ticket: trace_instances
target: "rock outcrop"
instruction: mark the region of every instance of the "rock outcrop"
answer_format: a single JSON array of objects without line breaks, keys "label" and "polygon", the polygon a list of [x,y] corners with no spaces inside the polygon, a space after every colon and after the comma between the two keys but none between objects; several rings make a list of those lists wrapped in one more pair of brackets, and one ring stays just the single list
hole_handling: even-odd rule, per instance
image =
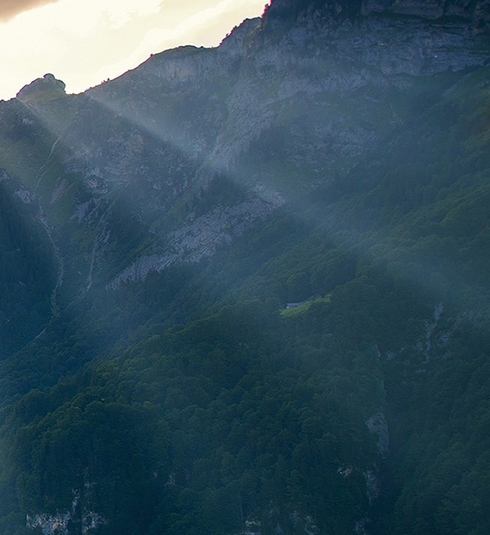
[{"label": "rock outcrop", "polygon": [[47,73],[43,78],[39,78],[24,87],[17,93],[16,97],[20,102],[37,101],[42,101],[51,100],[62,97],[66,95],[65,88],[66,86],[64,82],[55,78],[53,74]]},{"label": "rock outcrop", "polygon": [[[330,183],[335,173],[354,167],[414,111],[402,96],[424,78],[453,74],[486,64],[490,57],[490,45],[487,28],[489,1],[339,0],[274,0],[261,19],[248,20],[231,32],[217,49],[184,47],[154,55],[133,71],[78,96],[66,96],[63,83],[49,74],[22,89],[16,97],[24,106],[20,120],[34,131],[39,120],[53,135],[39,169],[25,184],[25,191],[39,198],[50,224],[63,226],[64,237],[84,234],[82,250],[73,240],[67,247],[80,250],[76,270],[82,286],[89,287],[99,278],[104,286],[116,287],[115,281],[141,279],[138,274],[179,262],[197,261],[213,253],[285,201],[302,197],[320,184]],[[223,203],[218,192],[207,193],[217,177],[237,194]],[[128,265],[116,265],[105,253],[125,243]],[[138,229],[131,239],[121,238],[122,216],[128,225]],[[265,201],[252,190],[262,186],[275,201]],[[128,245],[145,241],[145,248]]]}]

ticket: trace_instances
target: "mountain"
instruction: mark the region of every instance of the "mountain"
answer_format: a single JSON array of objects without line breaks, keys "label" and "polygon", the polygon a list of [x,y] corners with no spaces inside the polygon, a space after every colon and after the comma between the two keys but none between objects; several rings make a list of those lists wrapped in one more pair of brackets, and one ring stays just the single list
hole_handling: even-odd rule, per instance
[{"label": "mountain", "polygon": [[213,49],[184,47],[154,55],[136,69],[78,95],[66,94],[64,83],[50,73],[21,89],[14,100],[0,102],[0,527],[8,535],[175,535],[366,535],[487,534],[490,466],[488,438],[490,253],[490,3],[486,0],[274,0],[260,19],[246,20]]}]

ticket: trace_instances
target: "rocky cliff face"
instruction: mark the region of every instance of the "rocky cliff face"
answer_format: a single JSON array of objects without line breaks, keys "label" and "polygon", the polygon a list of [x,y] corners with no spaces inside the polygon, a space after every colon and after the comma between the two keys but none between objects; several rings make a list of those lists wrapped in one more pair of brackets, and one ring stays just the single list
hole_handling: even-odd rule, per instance
[{"label": "rocky cliff face", "polygon": [[422,2],[417,0],[366,0],[362,2],[362,11],[363,15],[367,15],[373,12],[384,13],[391,13],[414,16],[433,20],[448,17],[457,17],[471,22],[475,29],[481,29],[488,23],[490,14],[488,2],[484,0],[473,1],[469,0],[430,0],[426,2]]},{"label": "rocky cliff face", "polygon": [[337,19],[366,17],[374,13],[389,15],[399,15],[431,20],[455,17],[470,23],[475,32],[486,30],[490,19],[490,9],[487,0],[429,0],[425,2],[417,0],[298,0],[288,3],[282,0],[276,0],[271,3],[271,12],[280,17],[309,13],[313,11],[323,12],[323,14]]},{"label": "rocky cliff face", "polygon": [[[1,165],[21,178],[28,194],[37,196],[67,258],[77,249],[77,261],[66,267],[79,287],[90,288],[95,280],[111,288],[177,262],[193,262],[208,256],[291,198],[297,198],[356,164],[409,118],[419,104],[403,99],[416,85],[427,86],[444,76],[450,86],[467,69],[485,64],[489,60],[488,2],[365,0],[361,2],[305,1],[290,2],[275,0],[262,19],[245,21],[215,49],[181,48],[155,55],[135,70],[78,96],[66,96],[63,83],[48,75],[20,90],[16,113],[24,128],[44,140],[29,171],[5,158]],[[107,251],[124,249],[123,260],[114,260]],[[229,193],[225,196],[210,187],[218,182]],[[82,248],[77,241],[81,229],[84,236]]]}]

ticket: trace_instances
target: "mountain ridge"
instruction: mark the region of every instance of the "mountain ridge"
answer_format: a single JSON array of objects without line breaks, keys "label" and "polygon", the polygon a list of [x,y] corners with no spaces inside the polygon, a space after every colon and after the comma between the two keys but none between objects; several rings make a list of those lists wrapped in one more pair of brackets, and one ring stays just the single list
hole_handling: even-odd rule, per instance
[{"label": "mountain ridge", "polygon": [[181,48],[154,55],[138,68],[79,95],[66,95],[63,83],[50,74],[21,89],[16,99],[0,103],[0,199],[7,215],[0,219],[3,354],[0,364],[0,529],[9,534],[190,535],[406,535],[487,534],[489,353],[489,186],[490,43],[485,25],[488,2],[295,1],[275,0],[260,19],[249,20],[231,32],[217,49]]}]

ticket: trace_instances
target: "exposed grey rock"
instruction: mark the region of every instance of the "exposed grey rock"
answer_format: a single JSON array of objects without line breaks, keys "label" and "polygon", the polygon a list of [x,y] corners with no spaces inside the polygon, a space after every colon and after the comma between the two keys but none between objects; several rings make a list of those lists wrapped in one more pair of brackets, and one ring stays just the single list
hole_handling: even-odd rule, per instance
[{"label": "exposed grey rock", "polygon": [[378,437],[377,446],[378,452],[383,455],[389,451],[389,430],[387,421],[384,413],[380,411],[373,415],[366,421],[366,425],[369,431],[374,434]]},{"label": "exposed grey rock", "polygon": [[73,491],[73,498],[71,511],[63,513],[52,514],[42,513],[27,516],[26,521],[26,527],[35,531],[41,530],[43,535],[70,535],[72,532],[69,525],[76,519],[82,522],[80,526],[82,535],[88,535],[96,531],[101,525],[105,524],[105,519],[99,514],[86,507],[81,508],[80,499],[80,493],[77,491]]},{"label": "exposed grey rock", "polygon": [[[26,109],[21,121],[42,120],[54,134],[51,149],[39,173],[34,189],[46,213],[67,213],[69,222],[87,230],[86,246],[76,270],[84,273],[89,289],[118,230],[111,227],[111,214],[124,209],[130,219],[147,229],[148,243],[127,266],[113,266],[111,271],[120,273],[110,284],[111,288],[130,280],[143,280],[150,271],[160,271],[177,262],[195,262],[213,254],[286,201],[331,180],[331,173],[352,168],[403,120],[396,109],[386,108],[386,96],[396,90],[401,94],[412,87],[415,79],[486,64],[490,56],[489,35],[477,24],[486,17],[488,2],[391,0],[333,1],[303,3],[275,0],[263,19],[249,19],[231,32],[217,49],[182,47],[154,55],[137,68],[72,100],[64,94],[64,84],[49,74],[22,89],[17,96]],[[223,177],[251,193],[246,201],[239,198],[234,206],[217,203],[198,218],[190,218],[215,177]],[[273,196],[268,198],[252,192],[259,184]],[[62,176],[53,170],[63,168]]]},{"label": "exposed grey rock", "polygon": [[490,15],[489,4],[487,0],[480,0],[476,1],[468,0],[428,0],[424,1],[416,0],[364,0],[362,4],[362,11],[365,16],[373,12],[402,14],[430,19],[439,19],[445,17],[458,17],[470,21],[475,29],[481,28],[487,25],[490,19]]},{"label": "exposed grey rock", "polygon": [[177,230],[169,234],[165,254],[154,254],[141,257],[121,273],[107,286],[112,289],[117,289],[121,284],[132,281],[143,281],[151,271],[159,272],[176,263],[194,263],[214,254],[218,248],[230,243],[232,239],[239,236],[258,221],[263,219],[273,210],[284,203],[281,197],[268,192],[267,198],[263,199],[256,197],[231,207],[218,207],[209,213],[187,223]]},{"label": "exposed grey rock", "polygon": [[373,470],[369,470],[364,473],[364,475],[366,482],[366,490],[368,498],[369,503],[371,504],[378,498],[380,491],[380,483],[377,471]]},{"label": "exposed grey rock", "polygon": [[444,311],[444,307],[443,303],[440,303],[435,306],[432,321],[427,321],[425,324],[425,333],[424,354],[426,362],[430,360],[431,352],[433,348],[434,340],[434,334],[437,328],[442,315]]},{"label": "exposed grey rock", "polygon": [[39,78],[24,87],[17,93],[16,98],[21,101],[42,100],[62,97],[66,95],[65,88],[66,86],[64,82],[55,78],[53,74],[47,73],[43,78]]}]

